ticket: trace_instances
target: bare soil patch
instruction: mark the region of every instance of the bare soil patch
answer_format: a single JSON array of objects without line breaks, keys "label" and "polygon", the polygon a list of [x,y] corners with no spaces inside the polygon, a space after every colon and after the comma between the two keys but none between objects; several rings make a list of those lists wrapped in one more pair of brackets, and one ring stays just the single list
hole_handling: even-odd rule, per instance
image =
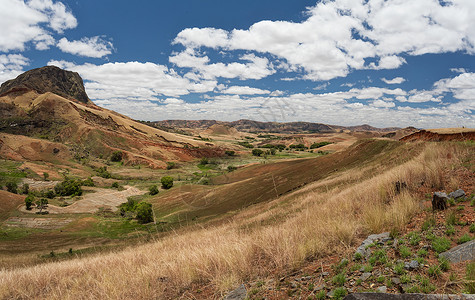
[{"label": "bare soil patch", "polygon": [[5,226],[12,227],[32,228],[39,229],[55,229],[60,228],[70,223],[73,219],[57,218],[31,218],[13,217],[9,217],[4,223]]}]

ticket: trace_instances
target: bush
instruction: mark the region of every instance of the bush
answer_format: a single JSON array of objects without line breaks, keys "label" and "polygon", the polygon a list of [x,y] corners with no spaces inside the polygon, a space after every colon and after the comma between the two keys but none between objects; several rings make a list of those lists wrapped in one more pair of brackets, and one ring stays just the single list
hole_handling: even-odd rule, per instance
[{"label": "bush", "polygon": [[49,175],[46,171],[45,173],[44,171],[43,176],[44,181],[48,181]]},{"label": "bush", "polygon": [[318,143],[313,143],[310,147],[310,149],[314,149],[322,147],[333,143],[329,142],[320,142]]},{"label": "bush", "polygon": [[25,182],[22,186],[21,191],[22,194],[28,194],[29,192],[29,185],[26,183]]},{"label": "bush", "polygon": [[111,173],[107,171],[107,167],[103,166],[104,167],[100,167],[96,169],[97,175],[100,177],[105,178],[107,179],[112,177]]},{"label": "bush", "polygon": [[235,151],[230,150],[226,150],[225,153],[225,155],[230,156],[234,156],[235,155]]},{"label": "bush", "polygon": [[399,252],[401,256],[401,257],[406,258],[410,257],[412,254],[409,248],[403,245],[399,247]]},{"label": "bush", "polygon": [[332,281],[335,285],[339,286],[343,286],[345,284],[346,280],[345,274],[344,273],[340,273],[333,277]]},{"label": "bush", "polygon": [[42,194],[42,196],[47,198],[49,199],[53,199],[55,196],[55,192],[52,190],[46,190],[48,191],[43,191]]},{"label": "bush", "polygon": [[342,299],[346,296],[347,292],[346,288],[342,287],[340,287],[334,290],[334,299]]},{"label": "bush", "polygon": [[167,162],[167,170],[168,170],[172,169],[176,167],[176,163],[174,162]]},{"label": "bush", "polygon": [[227,168],[228,172],[231,172],[237,170],[237,167],[233,166],[228,166]]},{"label": "bush", "polygon": [[11,193],[15,193],[16,195],[18,187],[16,182],[12,181],[10,181],[6,183],[7,191]]},{"label": "bush", "polygon": [[111,156],[110,160],[113,162],[120,162],[122,160],[123,156],[123,152],[121,151],[114,151]]},{"label": "bush", "polygon": [[207,165],[209,162],[208,158],[204,157],[202,158],[201,159],[199,165]]},{"label": "bush", "polygon": [[170,176],[165,176],[161,178],[161,183],[163,188],[166,189],[170,189],[173,185],[173,178]]},{"label": "bush", "polygon": [[150,203],[146,202],[141,202],[137,205],[136,210],[137,214],[136,217],[139,222],[143,224],[148,223],[153,221],[153,215],[152,206]]},{"label": "bush", "polygon": [[27,210],[31,210],[31,207],[35,199],[34,196],[30,195],[28,195],[25,199],[25,205]]},{"label": "bush", "polygon": [[82,181],[82,186],[91,186],[91,187],[95,186],[95,185],[91,177],[88,177],[88,179]]},{"label": "bush", "polygon": [[153,185],[151,186],[150,186],[149,190],[149,194],[151,195],[155,195],[159,193],[159,191],[157,185]]},{"label": "bush", "polygon": [[469,234],[465,233],[462,237],[461,236],[457,242],[458,244],[462,244],[472,240],[472,238]]},{"label": "bush", "polygon": [[252,151],[252,155],[257,156],[261,156],[264,152],[263,150],[259,149],[253,149]]},{"label": "bush", "polygon": [[113,182],[111,186],[113,188],[119,188],[120,186],[118,182]]},{"label": "bush", "polygon": [[76,180],[67,178],[63,181],[62,182],[57,184],[54,189],[57,195],[62,196],[78,196],[82,195],[81,183],[83,183],[79,180]]},{"label": "bush", "polygon": [[238,142],[237,144],[246,148],[250,148],[251,149],[255,147],[251,144],[247,142]]},{"label": "bush", "polygon": [[450,247],[451,243],[449,239],[442,237],[443,238],[435,237],[432,242],[432,247],[436,253],[441,253],[450,249]]},{"label": "bush", "polygon": [[433,265],[429,267],[427,271],[428,275],[432,277],[438,277],[441,273],[441,271],[438,265]]},{"label": "bush", "polygon": [[121,216],[125,216],[127,212],[135,212],[138,202],[132,198],[130,196],[127,200],[127,202],[120,204],[119,209]]}]

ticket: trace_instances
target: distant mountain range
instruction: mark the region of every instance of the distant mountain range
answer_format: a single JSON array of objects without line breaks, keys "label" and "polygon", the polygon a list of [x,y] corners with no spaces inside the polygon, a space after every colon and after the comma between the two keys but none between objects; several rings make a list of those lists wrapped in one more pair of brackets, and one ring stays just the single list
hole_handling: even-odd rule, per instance
[{"label": "distant mountain range", "polygon": [[349,127],[308,122],[289,122],[285,123],[275,122],[263,122],[244,119],[230,122],[211,120],[168,120],[152,122],[146,122],[153,126],[164,130],[185,129],[206,129],[213,125],[217,124],[232,127],[242,132],[254,132],[277,133],[332,133],[344,130],[348,130],[353,132],[357,131],[372,132],[379,132],[383,133],[396,131],[400,129],[396,127],[386,128],[377,128],[366,124],[358,126],[349,126]]}]

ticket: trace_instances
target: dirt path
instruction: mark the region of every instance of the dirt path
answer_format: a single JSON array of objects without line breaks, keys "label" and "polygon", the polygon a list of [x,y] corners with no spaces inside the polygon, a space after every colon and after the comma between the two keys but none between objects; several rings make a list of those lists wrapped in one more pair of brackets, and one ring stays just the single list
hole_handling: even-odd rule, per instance
[{"label": "dirt path", "polygon": [[[81,199],[66,207],[60,207],[49,204],[47,210],[50,214],[60,214],[83,213],[95,213],[101,206],[112,211],[116,211],[118,210],[117,206],[127,201],[127,197],[142,194],[145,192],[131,186],[124,186],[125,190],[119,191],[111,189],[97,188],[84,188],[85,191],[89,191],[93,193],[86,193]],[[24,206],[20,210],[24,212],[34,213],[38,210],[34,209],[27,211]]]}]

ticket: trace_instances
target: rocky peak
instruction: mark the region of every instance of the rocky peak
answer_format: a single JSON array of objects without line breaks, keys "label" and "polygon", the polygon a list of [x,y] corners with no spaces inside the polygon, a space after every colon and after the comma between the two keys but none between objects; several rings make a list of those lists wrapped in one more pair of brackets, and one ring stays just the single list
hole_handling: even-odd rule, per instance
[{"label": "rocky peak", "polygon": [[26,72],[20,75],[16,78],[5,82],[0,86],[0,95],[4,95],[14,91],[33,90],[41,94],[48,92],[50,92],[69,99],[74,99],[83,103],[89,103],[90,101],[86,93],[82,79],[78,73],[64,70],[54,66],[45,66],[45,67],[34,69]]}]

